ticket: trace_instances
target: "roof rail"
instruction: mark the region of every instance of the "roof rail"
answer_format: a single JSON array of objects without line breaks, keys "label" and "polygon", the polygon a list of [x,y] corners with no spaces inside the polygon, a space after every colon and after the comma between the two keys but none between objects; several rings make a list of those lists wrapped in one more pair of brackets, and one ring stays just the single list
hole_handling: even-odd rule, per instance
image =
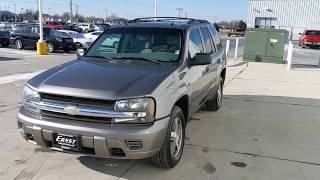
[{"label": "roof rail", "polygon": [[135,23],[152,22],[171,22],[169,23],[180,22],[178,23],[185,22],[186,24],[199,23],[209,23],[208,21],[204,20],[195,19],[191,18],[173,17],[145,17],[143,18],[138,18],[128,21],[128,23]]}]

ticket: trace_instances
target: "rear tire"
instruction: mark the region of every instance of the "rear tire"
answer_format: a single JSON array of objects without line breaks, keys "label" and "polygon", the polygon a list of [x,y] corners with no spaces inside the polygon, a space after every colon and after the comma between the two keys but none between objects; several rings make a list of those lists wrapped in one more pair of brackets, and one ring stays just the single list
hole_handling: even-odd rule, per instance
[{"label": "rear tire", "polygon": [[14,42],[16,49],[21,50],[22,50],[24,46],[22,41],[20,39],[16,39],[18,40],[15,40],[15,44]]},{"label": "rear tire", "polygon": [[179,162],[182,156],[184,146],[185,134],[185,118],[183,113],[180,107],[176,106],[174,106],[170,116],[170,121],[169,121],[167,133],[161,149],[157,154],[152,157],[151,156],[151,160],[156,167],[167,169],[175,167]]},{"label": "rear tire", "polygon": [[213,99],[209,100],[205,103],[205,110],[210,111],[217,111],[222,107],[223,95],[223,85],[224,85],[222,77],[220,77],[219,80],[219,86],[217,90],[214,95]]}]

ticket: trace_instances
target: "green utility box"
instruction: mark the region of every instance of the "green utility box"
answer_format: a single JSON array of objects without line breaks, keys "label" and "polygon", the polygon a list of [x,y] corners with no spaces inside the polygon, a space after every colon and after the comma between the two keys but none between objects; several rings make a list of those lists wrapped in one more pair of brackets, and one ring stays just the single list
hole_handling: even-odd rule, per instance
[{"label": "green utility box", "polygon": [[247,29],[246,36],[246,43],[244,51],[243,59],[246,61],[257,62],[283,63],[284,49],[286,41],[287,43],[288,37],[288,31],[284,30],[274,29]]}]

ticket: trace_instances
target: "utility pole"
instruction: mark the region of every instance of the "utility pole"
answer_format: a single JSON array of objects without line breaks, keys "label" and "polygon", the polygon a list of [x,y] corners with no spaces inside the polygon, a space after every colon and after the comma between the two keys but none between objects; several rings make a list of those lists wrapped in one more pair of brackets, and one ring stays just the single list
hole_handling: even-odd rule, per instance
[{"label": "utility pole", "polygon": [[108,17],[108,9],[106,7],[105,12],[106,14],[105,23],[107,23]]},{"label": "utility pole", "polygon": [[73,10],[72,5],[72,0],[70,0],[70,22],[72,25],[73,21],[73,17],[72,8]]},{"label": "utility pole", "polygon": [[75,4],[76,8],[76,15],[77,23],[79,23],[79,11],[78,13],[79,5],[77,4]]},{"label": "utility pole", "polygon": [[154,17],[157,17],[158,16],[157,7],[157,0],[154,0]]},{"label": "utility pole", "polygon": [[179,19],[181,16],[182,11],[183,13],[183,8],[179,8],[175,9],[177,10],[179,14]]},{"label": "utility pole", "polygon": [[14,4],[15,16],[15,22],[17,22],[17,13],[16,4]]}]

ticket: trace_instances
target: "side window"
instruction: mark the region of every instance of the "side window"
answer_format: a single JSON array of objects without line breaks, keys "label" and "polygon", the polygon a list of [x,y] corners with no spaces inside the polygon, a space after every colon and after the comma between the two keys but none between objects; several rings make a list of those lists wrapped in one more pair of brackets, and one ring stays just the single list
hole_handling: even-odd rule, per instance
[{"label": "side window", "polygon": [[16,33],[23,33],[23,27],[19,26],[17,26],[13,28],[13,32]]},{"label": "side window", "polygon": [[25,26],[24,29],[24,34],[31,34],[31,31],[32,27],[30,26]]},{"label": "side window", "polygon": [[212,26],[209,27],[209,28],[213,37],[214,43],[216,45],[217,49],[219,49],[223,48],[223,46],[220,39],[219,35],[215,28]]},{"label": "side window", "polygon": [[200,33],[198,29],[195,29],[190,32],[188,46],[189,44],[189,58],[194,58],[194,56],[198,53],[203,53],[204,51],[203,45],[202,42]]},{"label": "side window", "polygon": [[39,32],[39,27],[32,27],[31,33],[34,35],[39,35],[40,31]]},{"label": "side window", "polygon": [[213,43],[212,42],[211,36],[209,31],[208,28],[204,27],[201,27],[200,29],[204,39],[206,51],[206,53],[211,53],[215,52],[215,48]]}]

